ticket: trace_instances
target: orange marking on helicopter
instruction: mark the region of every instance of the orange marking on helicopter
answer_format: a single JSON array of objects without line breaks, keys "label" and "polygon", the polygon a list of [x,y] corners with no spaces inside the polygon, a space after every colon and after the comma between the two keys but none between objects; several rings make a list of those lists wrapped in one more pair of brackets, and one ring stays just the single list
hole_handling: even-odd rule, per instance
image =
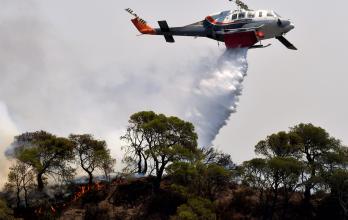
[{"label": "orange marking on helicopter", "polygon": [[131,20],[132,22],[139,31],[144,34],[152,34],[152,35],[156,34],[155,28],[154,30],[152,27],[145,23],[140,21],[138,18],[135,18]]}]

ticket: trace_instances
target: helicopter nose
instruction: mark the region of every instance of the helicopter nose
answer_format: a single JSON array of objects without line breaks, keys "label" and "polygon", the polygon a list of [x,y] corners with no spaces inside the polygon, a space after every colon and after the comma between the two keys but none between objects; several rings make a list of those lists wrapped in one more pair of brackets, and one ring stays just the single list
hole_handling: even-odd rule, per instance
[{"label": "helicopter nose", "polygon": [[290,20],[284,19],[280,19],[281,23],[282,26],[285,27],[289,26],[291,24]]},{"label": "helicopter nose", "polygon": [[286,33],[290,31],[295,28],[294,24],[289,20],[284,20],[282,21],[284,33]]},{"label": "helicopter nose", "polygon": [[289,24],[289,29],[291,30],[295,28],[295,25],[292,23]]}]

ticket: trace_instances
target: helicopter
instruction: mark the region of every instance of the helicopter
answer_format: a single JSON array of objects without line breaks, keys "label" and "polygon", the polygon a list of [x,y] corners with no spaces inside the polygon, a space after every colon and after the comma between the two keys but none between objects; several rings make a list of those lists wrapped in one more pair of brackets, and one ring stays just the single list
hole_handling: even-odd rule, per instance
[{"label": "helicopter", "polygon": [[169,27],[166,20],[158,21],[159,28],[153,28],[143,19],[138,16],[131,8],[124,9],[134,17],[131,21],[141,34],[150,35],[163,35],[167,43],[175,43],[174,36],[206,37],[220,42],[224,42],[227,48],[264,48],[270,46],[271,44],[265,46],[261,44],[261,40],[271,39],[275,38],[281,42],[287,49],[296,50],[298,49],[283,36],[296,27],[294,25],[289,19],[283,18],[273,10],[253,10],[240,0],[228,0],[233,2],[239,7],[235,10],[230,10],[224,11],[207,16],[205,19],[192,24],[180,27]]}]

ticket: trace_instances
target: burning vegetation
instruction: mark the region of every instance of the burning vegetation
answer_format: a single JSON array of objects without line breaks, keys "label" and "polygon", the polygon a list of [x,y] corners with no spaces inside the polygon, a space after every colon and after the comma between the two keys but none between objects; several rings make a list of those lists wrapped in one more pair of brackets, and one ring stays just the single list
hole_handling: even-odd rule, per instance
[{"label": "burning vegetation", "polygon": [[[104,141],[94,139],[92,135],[71,135],[67,138],[59,137],[43,131],[23,134],[15,137],[11,157],[14,161],[10,171],[5,189],[0,195],[0,219],[97,219],[147,219],[156,220],[169,219],[173,220],[196,219],[326,219],[348,219],[348,149],[338,140],[332,137],[322,128],[309,124],[299,124],[288,131],[273,134],[260,141],[254,148],[258,157],[237,165],[232,162],[231,156],[212,148],[199,149],[197,145],[197,137],[192,124],[175,117],[170,117],[152,112],[140,112],[131,116],[127,130],[121,138],[126,143],[124,161],[127,166],[116,177],[112,174],[115,163]],[[85,172],[88,179],[84,182],[78,181],[75,177],[78,168]],[[104,174],[102,178],[95,177],[97,171]]]}]

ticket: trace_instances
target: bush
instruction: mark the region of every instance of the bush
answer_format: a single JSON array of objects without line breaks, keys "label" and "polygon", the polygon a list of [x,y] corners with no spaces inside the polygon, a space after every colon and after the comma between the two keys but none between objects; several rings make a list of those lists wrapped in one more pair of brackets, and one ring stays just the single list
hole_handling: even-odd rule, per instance
[{"label": "bush", "polygon": [[13,211],[8,207],[6,202],[1,199],[0,200],[0,219],[3,220],[10,220],[14,219],[13,215]]},{"label": "bush", "polygon": [[152,215],[150,214],[158,213],[161,215],[165,216],[169,216],[175,214],[178,206],[179,206],[186,202],[186,199],[183,197],[178,193],[167,190],[162,190],[152,196],[149,200],[147,208],[147,215]]},{"label": "bush", "polygon": [[142,178],[144,179],[139,179],[126,184],[120,185],[118,186],[116,191],[114,193],[112,198],[113,204],[117,206],[132,207],[139,203],[143,201],[151,195],[153,191],[153,184],[151,178]]},{"label": "bush", "polygon": [[193,197],[188,200],[186,204],[179,206],[177,210],[177,214],[170,219],[172,220],[202,220],[216,220],[215,208],[213,204],[210,200],[199,197]]}]

